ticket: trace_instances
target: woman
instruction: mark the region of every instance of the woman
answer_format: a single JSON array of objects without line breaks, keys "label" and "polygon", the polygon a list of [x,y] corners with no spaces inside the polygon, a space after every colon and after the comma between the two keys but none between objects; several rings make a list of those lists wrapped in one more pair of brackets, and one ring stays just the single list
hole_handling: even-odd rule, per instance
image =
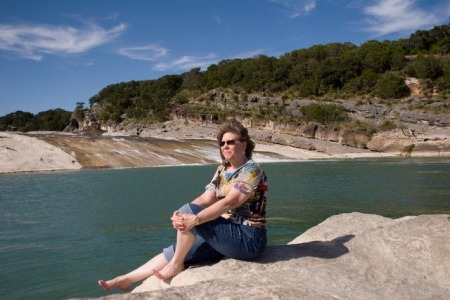
[{"label": "woman", "polygon": [[265,175],[261,168],[251,160],[255,145],[248,135],[248,130],[238,121],[232,120],[226,122],[220,129],[217,137],[220,148],[222,163],[217,169],[211,182],[207,185],[203,194],[190,203],[186,204],[172,214],[171,219],[173,226],[177,231],[176,243],[172,245],[140,267],[124,275],[119,276],[109,281],[99,280],[98,284],[106,290],[116,288],[127,291],[133,283],[154,275],[160,279],[167,280],[182,272],[187,265],[216,261],[224,257],[228,257],[245,260],[253,259],[261,255],[267,245],[267,235],[265,225],[265,210],[267,185]]}]

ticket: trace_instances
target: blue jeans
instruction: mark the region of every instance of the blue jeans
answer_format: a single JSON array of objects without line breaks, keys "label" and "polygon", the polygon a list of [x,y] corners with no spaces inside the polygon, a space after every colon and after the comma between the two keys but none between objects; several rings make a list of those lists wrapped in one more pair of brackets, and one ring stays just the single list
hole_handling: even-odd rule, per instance
[{"label": "blue jeans", "polygon": [[[267,234],[266,229],[260,229],[246,225],[235,224],[222,217],[202,224],[192,229],[196,236],[194,243],[185,259],[185,265],[192,265],[217,261],[224,257],[227,257],[244,260],[250,260],[256,258],[262,254],[266,247],[267,243]],[[205,208],[192,203],[189,203],[182,206],[179,210],[180,213],[189,214],[197,214]],[[164,256],[169,262],[172,258],[176,248],[176,243],[163,249]]]}]

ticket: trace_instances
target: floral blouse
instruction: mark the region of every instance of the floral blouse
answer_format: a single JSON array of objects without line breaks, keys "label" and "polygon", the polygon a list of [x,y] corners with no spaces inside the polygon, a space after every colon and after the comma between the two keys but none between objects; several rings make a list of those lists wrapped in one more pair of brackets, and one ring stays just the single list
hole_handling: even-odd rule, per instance
[{"label": "floral blouse", "polygon": [[263,228],[266,222],[265,217],[267,186],[267,179],[262,169],[250,159],[248,162],[237,169],[232,171],[226,171],[223,165],[219,166],[216,171],[211,182],[204,188],[208,191],[215,193],[217,201],[225,198],[232,189],[236,189],[245,194],[250,196],[248,200],[239,207],[230,210],[222,216],[234,223],[247,225],[259,228]]}]

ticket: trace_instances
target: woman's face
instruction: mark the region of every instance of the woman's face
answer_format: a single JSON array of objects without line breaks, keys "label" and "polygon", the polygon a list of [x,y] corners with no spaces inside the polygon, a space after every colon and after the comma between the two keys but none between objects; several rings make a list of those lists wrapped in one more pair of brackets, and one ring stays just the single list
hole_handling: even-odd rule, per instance
[{"label": "woman's face", "polygon": [[228,132],[223,135],[223,136],[221,140],[221,146],[220,144],[221,151],[226,161],[231,161],[239,159],[244,159],[245,157],[245,150],[247,143],[248,142],[245,142],[239,141],[239,136],[234,133]]}]

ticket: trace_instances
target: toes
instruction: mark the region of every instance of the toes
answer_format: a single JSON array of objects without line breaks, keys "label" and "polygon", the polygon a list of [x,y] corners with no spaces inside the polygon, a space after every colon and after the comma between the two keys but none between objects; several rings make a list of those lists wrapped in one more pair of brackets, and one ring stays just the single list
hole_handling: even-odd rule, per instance
[{"label": "toes", "polygon": [[153,271],[155,276],[159,279],[164,279],[164,276],[163,275],[158,272],[160,271],[154,270]]},{"label": "toes", "polygon": [[98,280],[98,285],[105,290],[109,290],[109,287],[107,283],[103,280]]}]

